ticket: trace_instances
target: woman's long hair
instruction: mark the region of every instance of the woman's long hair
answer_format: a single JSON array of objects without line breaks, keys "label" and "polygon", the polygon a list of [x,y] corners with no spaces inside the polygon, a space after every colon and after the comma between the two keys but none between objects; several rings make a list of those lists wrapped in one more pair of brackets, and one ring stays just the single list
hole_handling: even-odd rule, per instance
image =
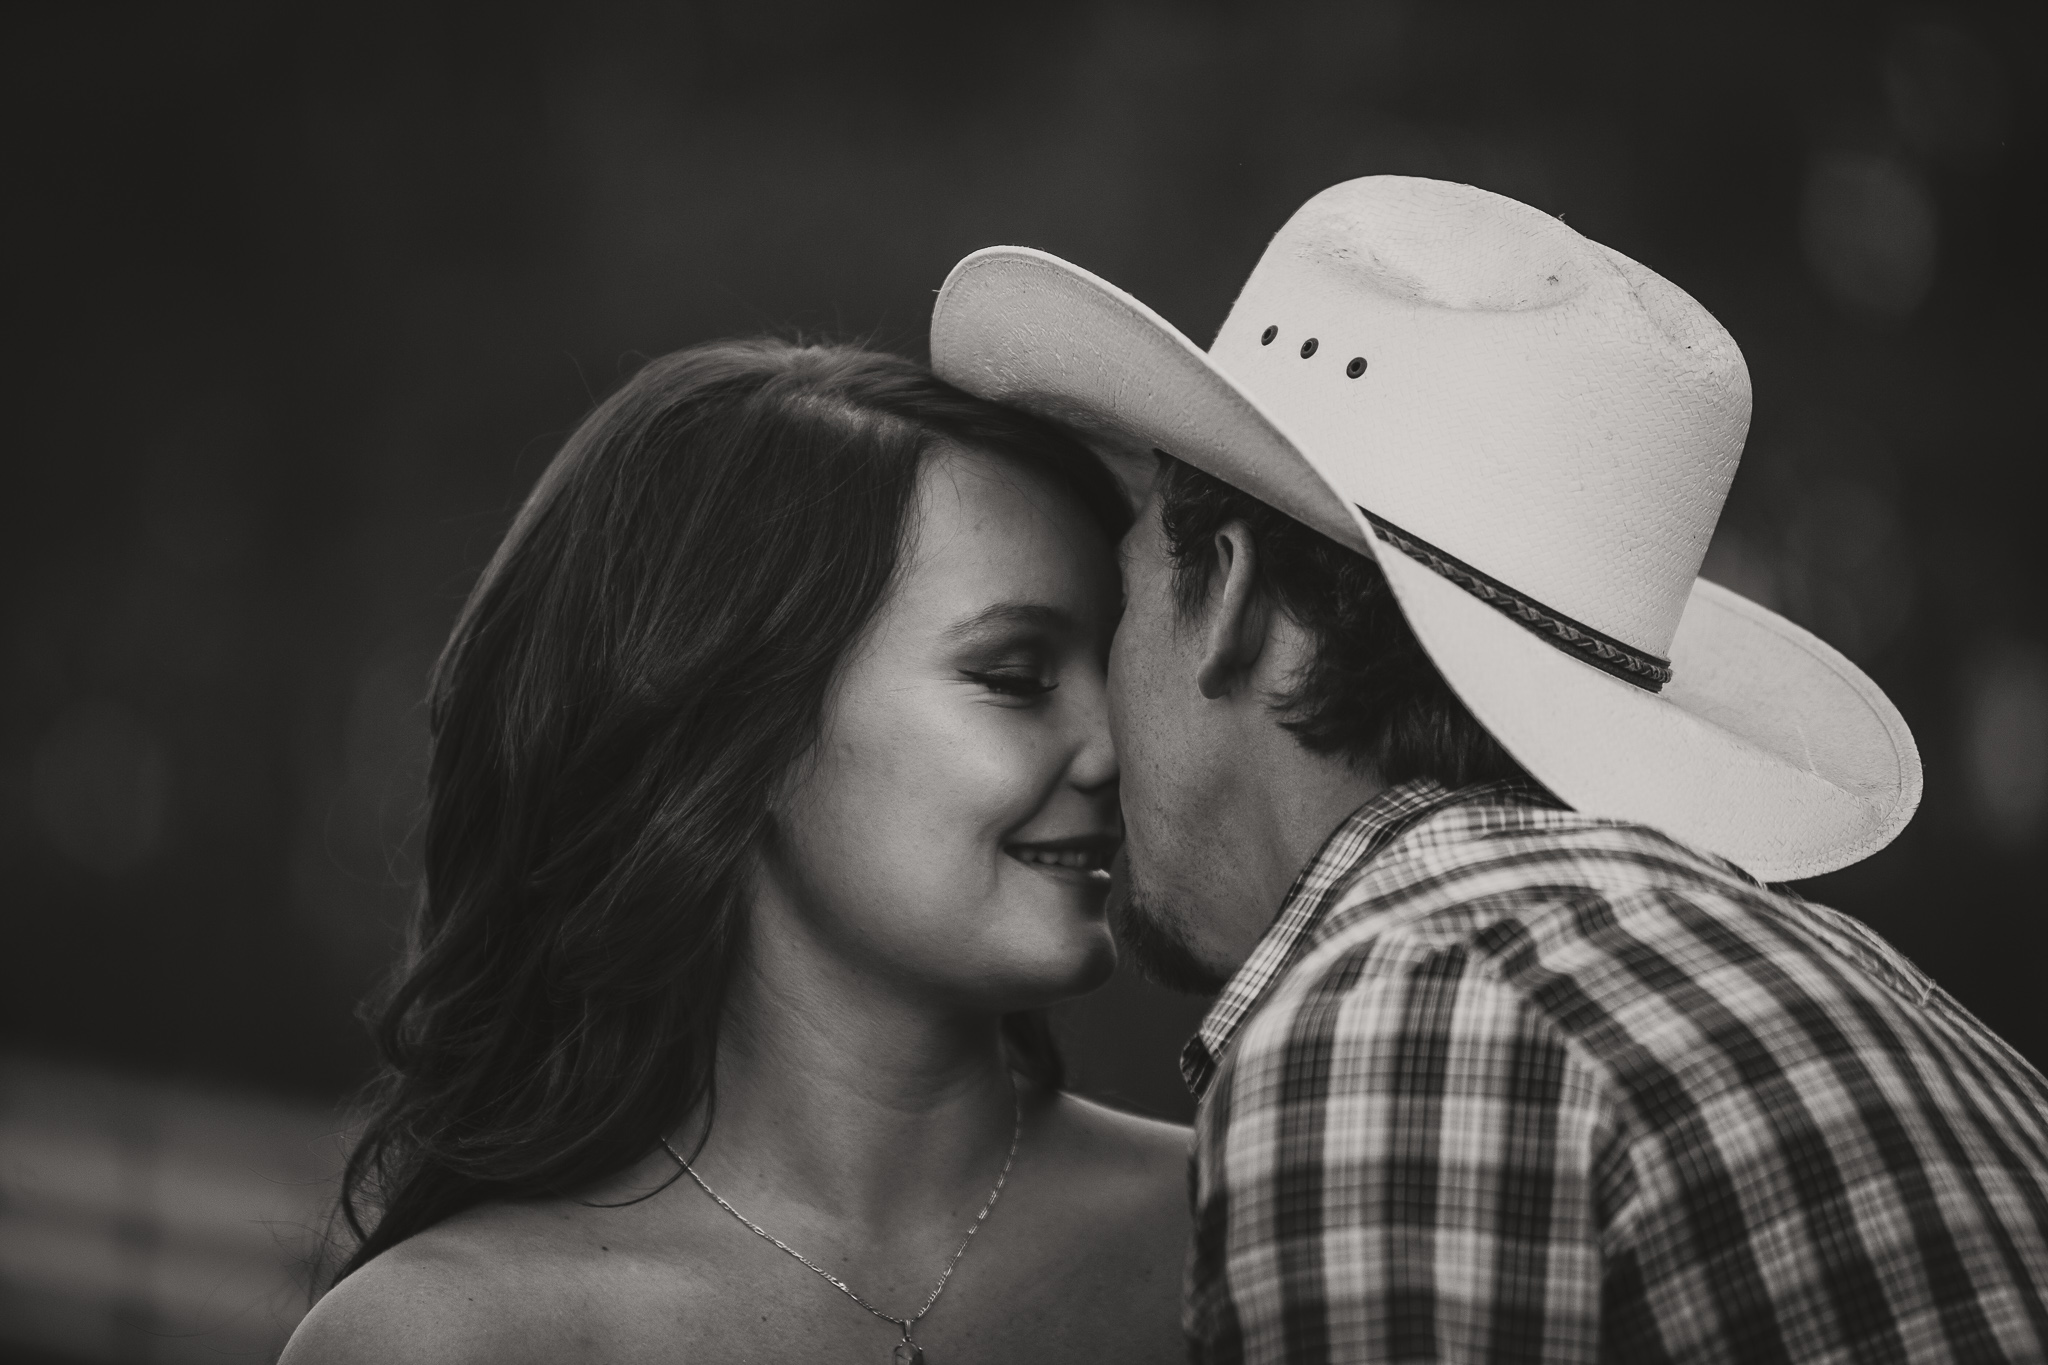
[{"label": "woman's long hair", "polygon": [[[431,679],[432,752],[422,891],[405,960],[372,1013],[382,1068],[343,1177],[340,1212],[355,1242],[337,1280],[393,1245],[480,1201],[568,1192],[629,1167],[709,1097],[721,1003],[745,930],[749,864],[780,780],[812,743],[837,666],[881,605],[906,541],[922,462],[941,440],[1021,462],[1074,493],[1113,538],[1128,518],[1113,480],[1081,446],[1032,419],[971,398],[903,358],[860,349],[758,340],[703,345],[650,362],[578,428],[545,472],[467,601]],[[1014,1066],[1056,1087],[1061,1063],[1040,1015],[1004,1019]]]}]

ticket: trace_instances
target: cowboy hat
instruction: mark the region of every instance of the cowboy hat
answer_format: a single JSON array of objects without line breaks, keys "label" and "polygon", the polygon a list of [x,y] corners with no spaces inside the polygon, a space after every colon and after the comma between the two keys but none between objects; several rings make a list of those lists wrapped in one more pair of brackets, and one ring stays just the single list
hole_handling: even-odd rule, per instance
[{"label": "cowboy hat", "polygon": [[1876,685],[1836,650],[1776,613],[1697,576],[1743,446],[1751,411],[1748,372],[1734,341],[1696,301],[1655,273],[1524,204],[1470,186],[1383,175],[1341,183],[1308,201],[1270,243],[1207,353],[1121,289],[1042,251],[1000,246],[969,255],[949,275],[934,310],[930,345],[935,371],[962,389],[1054,419],[1103,447],[1159,449],[1231,484],[1380,563],[1413,631],[1462,701],[1524,767],[1576,810],[1657,827],[1774,882],[1839,869],[1885,846],[1912,817],[1922,786],[1917,748],[1901,716]]}]

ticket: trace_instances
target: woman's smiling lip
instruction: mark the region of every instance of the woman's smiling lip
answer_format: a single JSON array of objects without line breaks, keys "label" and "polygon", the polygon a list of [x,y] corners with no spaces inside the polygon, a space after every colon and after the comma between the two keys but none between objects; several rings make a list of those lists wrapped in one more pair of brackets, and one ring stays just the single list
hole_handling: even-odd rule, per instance
[{"label": "woman's smiling lip", "polygon": [[1018,841],[1004,845],[1004,853],[1034,870],[1059,880],[1107,887],[1110,880],[1109,865],[1122,841],[1119,835],[1099,834],[1048,840]]}]

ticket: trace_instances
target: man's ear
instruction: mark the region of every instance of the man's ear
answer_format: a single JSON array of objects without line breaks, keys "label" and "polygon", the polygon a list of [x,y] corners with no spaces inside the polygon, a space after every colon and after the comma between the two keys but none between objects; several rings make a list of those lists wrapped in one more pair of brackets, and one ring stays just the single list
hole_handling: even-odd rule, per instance
[{"label": "man's ear", "polygon": [[1257,550],[1247,525],[1234,519],[1216,531],[1210,543],[1209,595],[1196,680],[1203,696],[1213,699],[1222,697],[1247,682],[1266,647],[1271,624],[1272,608],[1259,588]]}]

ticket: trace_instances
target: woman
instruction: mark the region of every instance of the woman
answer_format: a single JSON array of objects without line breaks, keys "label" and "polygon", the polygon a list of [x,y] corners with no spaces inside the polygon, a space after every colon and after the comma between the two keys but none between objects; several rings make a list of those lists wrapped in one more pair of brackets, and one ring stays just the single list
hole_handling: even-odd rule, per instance
[{"label": "woman", "polygon": [[379,1361],[1136,1361],[1182,1359],[1176,1299],[1185,1240],[1184,1132],[1067,1096],[1040,1007],[1100,985],[1115,959],[1104,915],[1108,862],[1120,837],[1102,672],[1120,598],[1112,546],[1127,517],[1113,482],[1086,452],[1047,427],[958,393],[906,360],[849,348],[749,342],[703,346],[653,362],[583,424],[548,468],[468,602],[435,674],[425,893],[409,964],[380,1018],[387,1075],[347,1174],[343,1210],[361,1243],[287,1349],[288,1365]]}]

